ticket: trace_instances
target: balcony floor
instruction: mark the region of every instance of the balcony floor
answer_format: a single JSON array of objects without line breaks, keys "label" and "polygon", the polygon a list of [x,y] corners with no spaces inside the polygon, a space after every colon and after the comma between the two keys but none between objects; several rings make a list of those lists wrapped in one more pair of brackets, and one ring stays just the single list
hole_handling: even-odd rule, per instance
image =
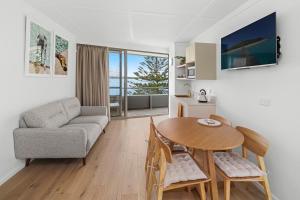
[{"label": "balcony floor", "polygon": [[[159,108],[145,109],[129,110],[128,109],[127,116],[128,117],[132,118],[133,117],[150,116],[164,115],[168,115],[169,114],[168,107],[163,107],[165,108]],[[114,118],[118,118],[120,117],[115,115],[117,115],[117,113],[111,110],[112,117]]]},{"label": "balcony floor", "polygon": [[146,109],[132,110],[128,110],[127,116],[130,117],[148,116],[163,115],[168,115],[169,111],[168,112],[168,107],[163,107],[165,108],[158,108]]}]

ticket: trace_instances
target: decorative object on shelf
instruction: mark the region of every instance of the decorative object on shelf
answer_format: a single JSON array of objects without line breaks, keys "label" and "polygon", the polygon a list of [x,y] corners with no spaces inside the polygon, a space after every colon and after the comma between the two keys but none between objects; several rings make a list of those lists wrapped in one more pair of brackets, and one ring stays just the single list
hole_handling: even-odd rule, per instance
[{"label": "decorative object on shelf", "polygon": [[192,95],[191,91],[191,87],[190,83],[184,83],[184,87],[186,88],[188,92],[188,96],[191,97]]},{"label": "decorative object on shelf", "polygon": [[202,125],[206,126],[215,127],[221,126],[222,124],[221,122],[216,120],[210,119],[198,119],[197,122]]},{"label": "decorative object on shelf", "polygon": [[55,63],[54,72],[54,76],[65,77],[68,75],[68,56],[69,42],[65,39],[57,35],[55,37]]},{"label": "decorative object on shelf", "polygon": [[186,57],[180,56],[178,56],[174,57],[180,61],[180,65],[184,65],[186,61]]},{"label": "decorative object on shelf", "polygon": [[25,52],[26,50],[25,57],[25,75],[31,76],[50,77],[52,68],[52,58],[53,38],[53,32],[45,28],[41,25],[35,21],[33,21],[30,17],[26,17],[26,45]]},{"label": "decorative object on shelf", "polygon": [[207,103],[208,101],[206,95],[207,94],[205,90],[203,89],[201,89],[199,94],[197,98],[198,102],[203,103]]},{"label": "decorative object on shelf", "polygon": [[186,78],[186,75],[184,74],[180,74],[182,75],[178,75],[177,78]]}]

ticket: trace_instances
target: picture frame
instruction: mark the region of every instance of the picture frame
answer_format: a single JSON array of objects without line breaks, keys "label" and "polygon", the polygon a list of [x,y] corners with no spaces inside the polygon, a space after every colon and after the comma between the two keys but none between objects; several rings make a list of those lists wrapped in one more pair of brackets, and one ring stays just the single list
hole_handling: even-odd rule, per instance
[{"label": "picture frame", "polygon": [[53,31],[45,26],[39,21],[28,16],[26,16],[26,22],[25,53],[25,76],[42,77],[51,77],[53,65]]},{"label": "picture frame", "polygon": [[68,39],[60,34],[56,33],[54,35],[54,45],[53,58],[54,62],[53,67],[52,73],[53,71],[53,77],[66,77],[68,76],[69,68],[69,51],[70,43]]}]

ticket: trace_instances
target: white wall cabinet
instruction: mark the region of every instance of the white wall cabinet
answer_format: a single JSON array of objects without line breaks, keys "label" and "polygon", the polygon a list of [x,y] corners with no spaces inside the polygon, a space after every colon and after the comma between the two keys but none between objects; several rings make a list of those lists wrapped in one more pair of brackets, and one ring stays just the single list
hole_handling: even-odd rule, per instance
[{"label": "white wall cabinet", "polygon": [[194,80],[216,80],[216,44],[212,43],[194,43],[187,47],[186,50],[186,67],[195,66],[195,76]]}]

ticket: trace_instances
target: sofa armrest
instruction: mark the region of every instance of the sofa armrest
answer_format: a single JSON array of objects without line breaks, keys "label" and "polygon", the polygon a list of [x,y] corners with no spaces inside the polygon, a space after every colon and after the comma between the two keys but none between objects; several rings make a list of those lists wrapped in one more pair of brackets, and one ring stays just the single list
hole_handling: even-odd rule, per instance
[{"label": "sofa armrest", "polygon": [[20,159],[33,158],[82,158],[86,156],[87,152],[87,134],[85,130],[81,128],[20,128],[14,130],[14,142],[15,154],[16,158]]},{"label": "sofa armrest", "polygon": [[84,116],[88,116],[103,115],[107,116],[107,107],[105,106],[81,106],[81,115]]}]

